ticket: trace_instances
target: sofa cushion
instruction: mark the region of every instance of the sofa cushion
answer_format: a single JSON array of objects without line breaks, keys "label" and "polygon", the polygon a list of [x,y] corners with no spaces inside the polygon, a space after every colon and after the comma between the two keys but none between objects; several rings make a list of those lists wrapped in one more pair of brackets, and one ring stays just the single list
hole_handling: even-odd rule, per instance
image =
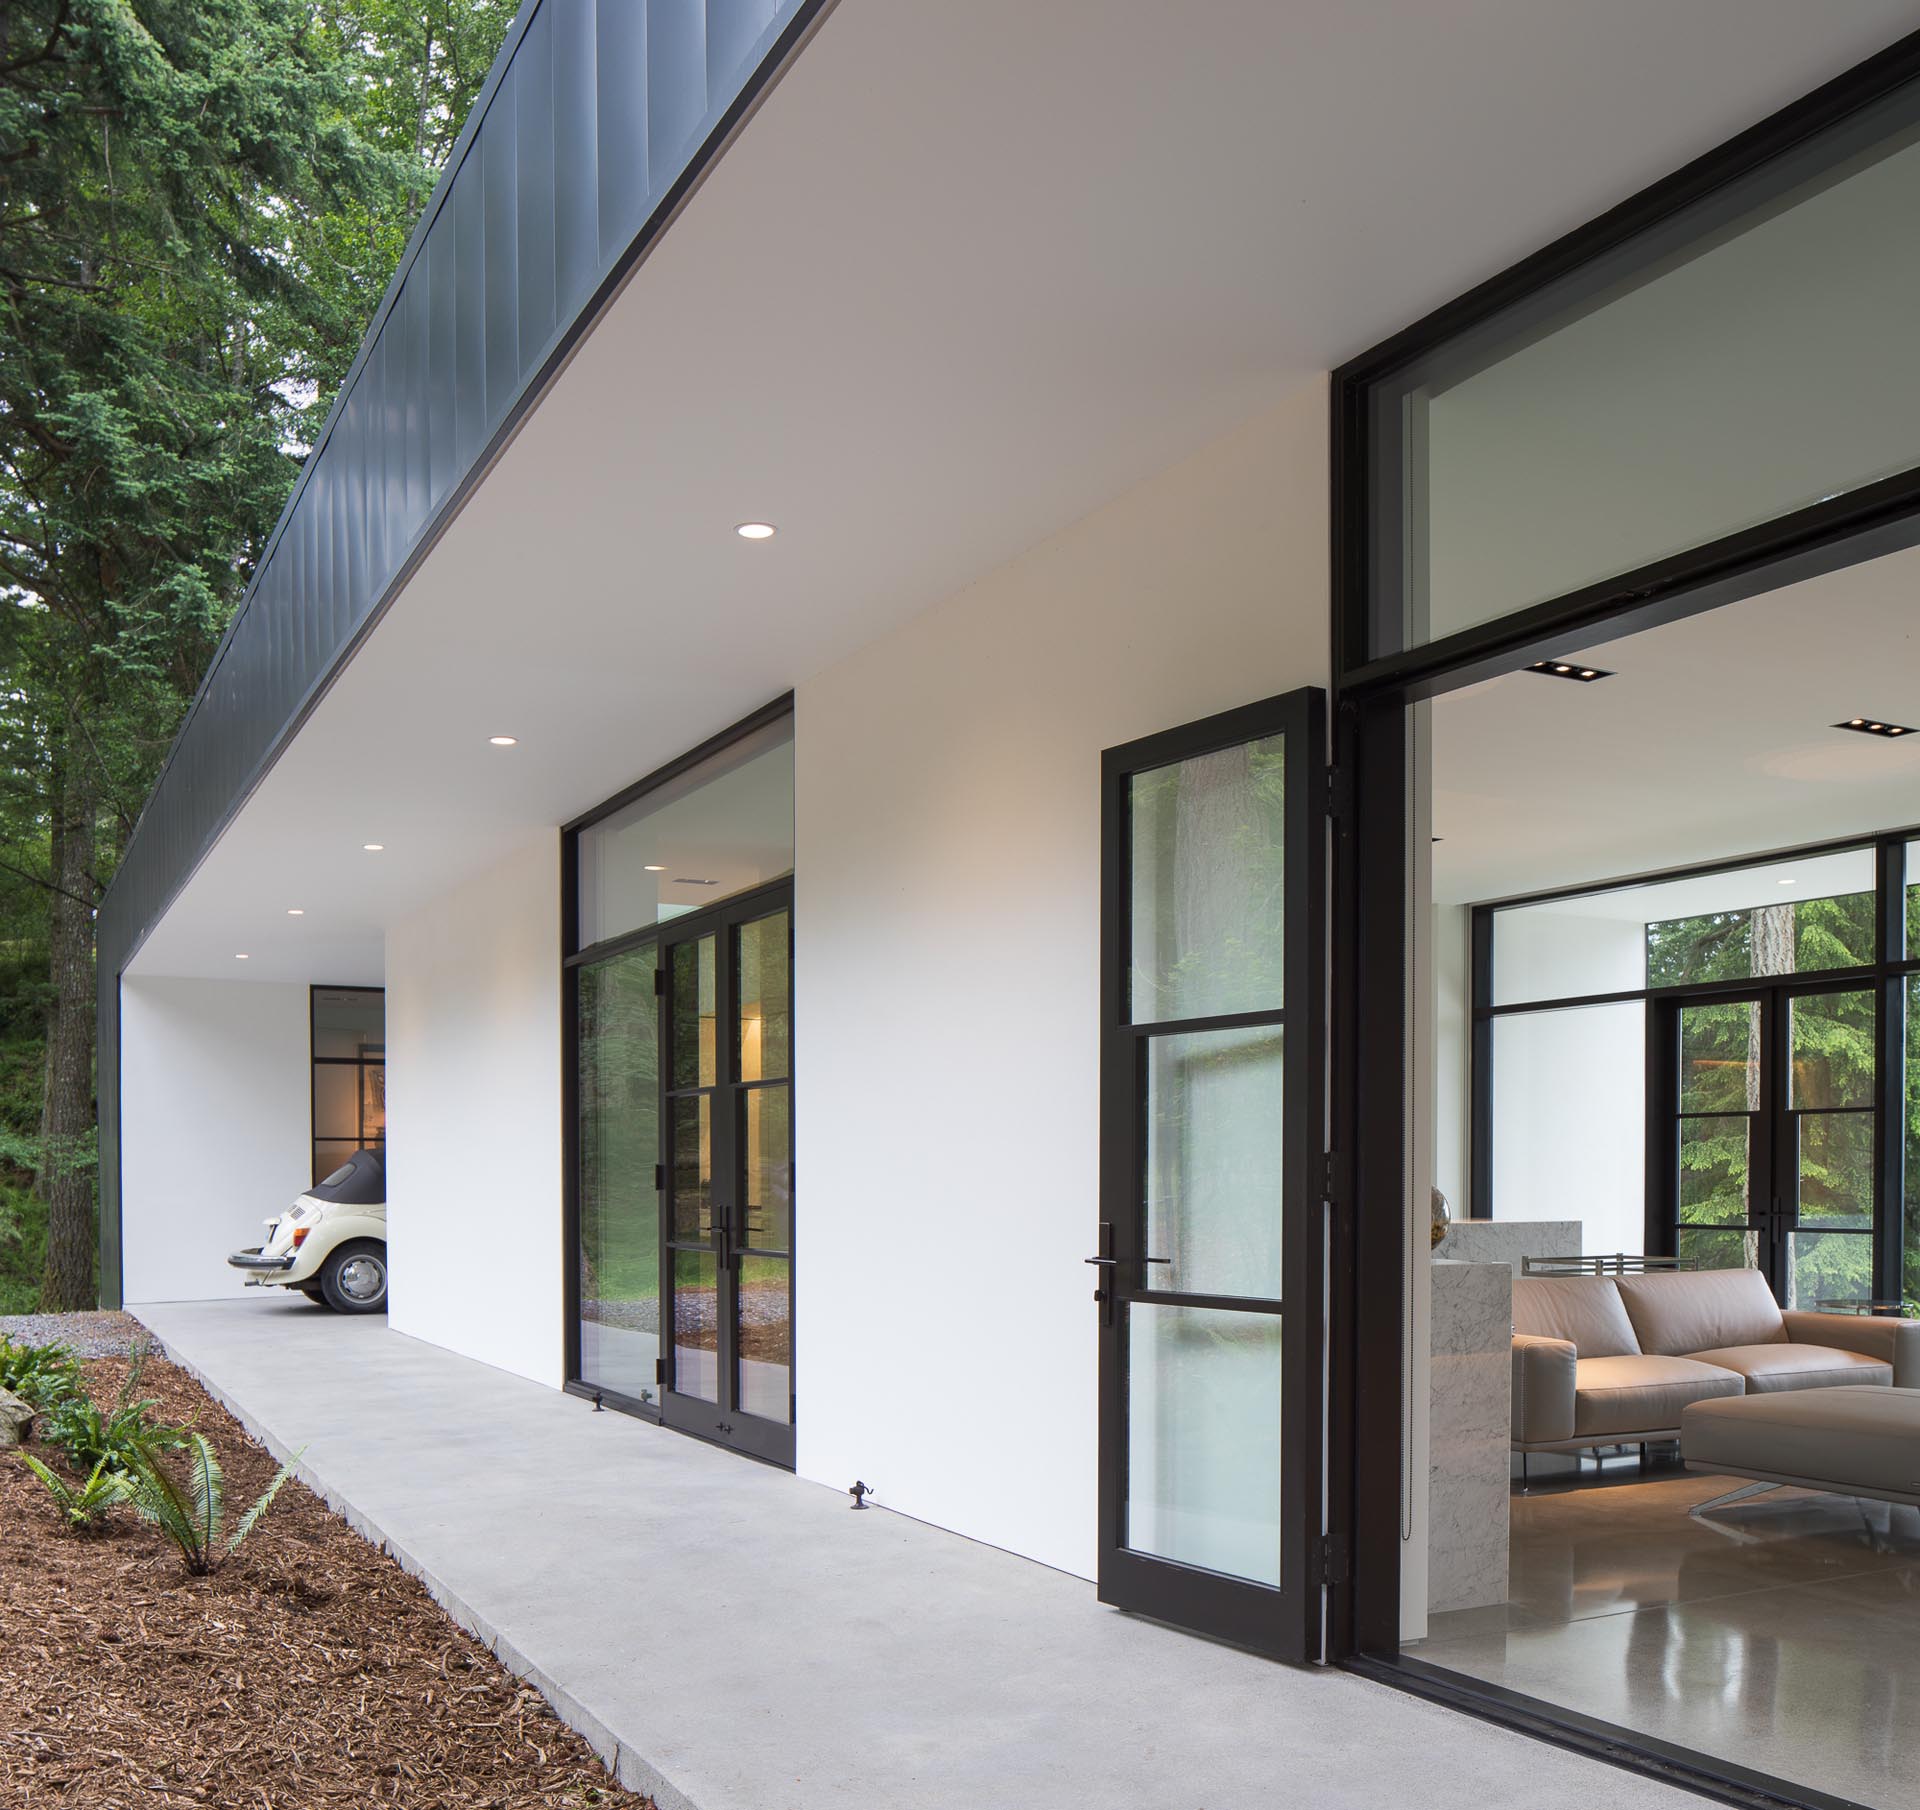
[{"label": "sofa cushion", "polygon": [[1757,1394],[1796,1389],[1854,1385],[1893,1384],[1892,1365],[1869,1355],[1831,1347],[1787,1342],[1710,1349],[1689,1354],[1698,1362],[1714,1365],[1744,1377],[1747,1392]]},{"label": "sofa cushion", "polygon": [[1620,1356],[1580,1360],[1576,1367],[1575,1437],[1614,1434],[1626,1439],[1653,1432],[1678,1430],[1683,1410],[1692,1402],[1744,1394],[1744,1379],[1729,1371],[1686,1358],[1653,1356]]},{"label": "sofa cushion", "polygon": [[1524,1335],[1565,1340],[1575,1345],[1581,1358],[1637,1355],[1641,1349],[1612,1277],[1524,1277],[1513,1282],[1513,1331]]},{"label": "sofa cushion", "polygon": [[1691,1468],[1798,1478],[1836,1491],[1864,1490],[1909,1501],[1920,1500],[1920,1390],[1864,1387],[1832,1390],[1815,1399],[1783,1391],[1698,1407],[1687,1413],[1683,1425],[1683,1456]]},{"label": "sofa cushion", "polygon": [[1652,1354],[1680,1356],[1711,1349],[1784,1342],[1786,1335],[1780,1311],[1763,1275],[1752,1268],[1702,1271],[1657,1272],[1619,1277],[1618,1289],[1642,1350]]}]

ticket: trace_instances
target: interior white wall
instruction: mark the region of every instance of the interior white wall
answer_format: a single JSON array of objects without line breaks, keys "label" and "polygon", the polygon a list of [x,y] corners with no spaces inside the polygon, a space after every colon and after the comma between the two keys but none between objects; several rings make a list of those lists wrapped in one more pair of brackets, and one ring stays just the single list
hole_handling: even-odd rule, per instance
[{"label": "interior white wall", "polygon": [[1096,1562],[1096,1321],[1088,1256],[1097,1226],[1100,753],[1108,746],[1328,677],[1325,388],[1316,384],[797,689],[796,1049],[798,1470],[841,1488],[862,1477],[888,1506],[1087,1576]]},{"label": "interior white wall", "polygon": [[388,1223],[391,1270],[389,1321],[393,1328],[556,1387],[562,1378],[562,1111],[558,832],[545,831],[500,865],[395,925],[387,934]]},{"label": "interior white wall", "polygon": [[224,1262],[230,1251],[261,1243],[264,1220],[285,1209],[312,1181],[309,989],[305,984],[125,977],[121,980],[120,1037],[124,1298],[130,1304],[239,1295],[245,1278]]}]

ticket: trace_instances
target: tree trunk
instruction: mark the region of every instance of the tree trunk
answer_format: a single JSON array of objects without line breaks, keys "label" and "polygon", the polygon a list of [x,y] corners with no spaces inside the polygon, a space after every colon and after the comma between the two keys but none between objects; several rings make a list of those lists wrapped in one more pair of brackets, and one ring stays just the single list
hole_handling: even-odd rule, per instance
[{"label": "tree trunk", "polygon": [[51,849],[53,863],[50,932],[52,999],[49,1013],[39,1192],[50,1214],[41,1304],[54,1312],[95,1306],[95,1166],[89,1140],[95,1124],[95,1014],[93,872],[99,799],[92,766],[65,748],[55,752]]}]

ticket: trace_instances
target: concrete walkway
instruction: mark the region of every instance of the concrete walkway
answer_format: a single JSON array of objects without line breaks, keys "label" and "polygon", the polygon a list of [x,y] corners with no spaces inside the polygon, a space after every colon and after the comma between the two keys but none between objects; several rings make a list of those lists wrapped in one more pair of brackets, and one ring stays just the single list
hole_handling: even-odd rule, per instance
[{"label": "concrete walkway", "polygon": [[1118,1810],[1373,1810],[1385,1803],[1439,1810],[1683,1810],[1701,1800],[1335,1671],[1289,1669],[1098,1607],[1087,1583],[881,1510],[855,1515],[845,1497],[389,1332],[382,1320],[339,1319],[298,1302],[248,1299],[139,1308],[172,1355],[280,1456],[303,1446],[302,1477],[427,1581],[436,1596],[615,1762],[622,1781],[655,1794],[663,1810],[990,1810]]}]

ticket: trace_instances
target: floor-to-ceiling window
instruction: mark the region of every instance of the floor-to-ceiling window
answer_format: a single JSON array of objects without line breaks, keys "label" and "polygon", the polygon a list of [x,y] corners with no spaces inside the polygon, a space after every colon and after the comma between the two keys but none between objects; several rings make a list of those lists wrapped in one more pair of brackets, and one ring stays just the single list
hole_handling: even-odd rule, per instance
[{"label": "floor-to-ceiling window", "polygon": [[567,829],[564,855],[569,903],[568,1046],[572,1110],[569,1190],[570,1386],[764,1459],[793,1461],[792,923],[793,749],[791,709],[782,704],[666,769]]},{"label": "floor-to-ceiling window", "polygon": [[311,1021],[313,1181],[321,1181],[361,1148],[383,1150],[386,1133],[384,991],[377,988],[313,987],[310,994]]},{"label": "floor-to-ceiling window", "polygon": [[[1333,1593],[1334,1644],[1383,1676],[1739,1801],[1904,1804],[1913,1794],[1906,1703],[1920,1670],[1900,1594],[1915,1551],[1914,1492],[1869,1488],[1831,1436],[1855,1391],[1894,1417],[1911,1411],[1878,1385],[1911,1375],[1912,1241],[1914,986],[1901,917],[1905,847],[1872,834],[1911,808],[1866,809],[1865,738],[1899,759],[1914,728],[1907,611],[1864,612],[1880,630],[1833,686],[1839,574],[1920,546],[1920,363],[1912,352],[1913,236],[1899,229],[1920,189],[1920,39],[1908,40],[1386,341],[1336,374],[1336,791],[1352,798],[1351,827],[1336,837],[1334,1060],[1334,1189],[1354,1211],[1356,1262],[1333,1292],[1333,1397],[1353,1402],[1353,1588]],[[1422,1263],[1433,1164],[1426,959],[1412,914],[1551,889],[1564,923],[1508,916],[1506,959],[1485,961],[1471,1015],[1483,1110],[1469,1129],[1476,1196],[1495,1213],[1605,1223],[1604,1245],[1766,1276],[1514,1277],[1482,1273],[1488,1299]],[[1729,1507],[1718,1491],[1767,1465],[1686,1435],[1694,1399],[1621,1420],[1607,1367],[1676,1364],[1685,1356],[1729,1375],[1673,1374],[1676,1389],[1714,1388],[1733,1426],[1796,1425],[1829,1456],[1782,1498]],[[1866,873],[1803,895],[1622,901],[1592,883],[1822,840],[1866,847]],[[1475,787],[1434,760],[1429,720],[1470,687],[1524,690]],[[1573,1302],[1698,1302],[1702,1282],[1745,1313],[1708,1349],[1618,1316],[1575,1323]],[[1507,1460],[1565,1437],[1537,1422],[1540,1345],[1567,1359],[1573,1437],[1533,1494]],[[1531,798],[1502,822],[1508,883],[1441,897],[1432,876],[1490,857],[1460,826],[1488,799]],[[1712,612],[1722,643],[1692,650],[1685,687],[1663,687],[1643,642]],[[1626,818],[1652,843],[1681,821],[1704,839],[1597,866],[1581,850]],[[1643,704],[1568,762],[1594,698],[1628,691]],[[1697,808],[1713,777],[1765,803],[1745,824]],[[1650,1469],[1626,1478],[1605,1457],[1621,1428],[1641,1430]],[[1796,1381],[1762,1382],[1774,1345],[1802,1347]],[[1756,600],[1795,592],[1800,614],[1754,616]],[[1379,1334],[1382,1303],[1396,1299],[1400,1336]],[[1563,776],[1553,794],[1525,781],[1542,766]],[[1815,818],[1770,834],[1772,811]]]}]

